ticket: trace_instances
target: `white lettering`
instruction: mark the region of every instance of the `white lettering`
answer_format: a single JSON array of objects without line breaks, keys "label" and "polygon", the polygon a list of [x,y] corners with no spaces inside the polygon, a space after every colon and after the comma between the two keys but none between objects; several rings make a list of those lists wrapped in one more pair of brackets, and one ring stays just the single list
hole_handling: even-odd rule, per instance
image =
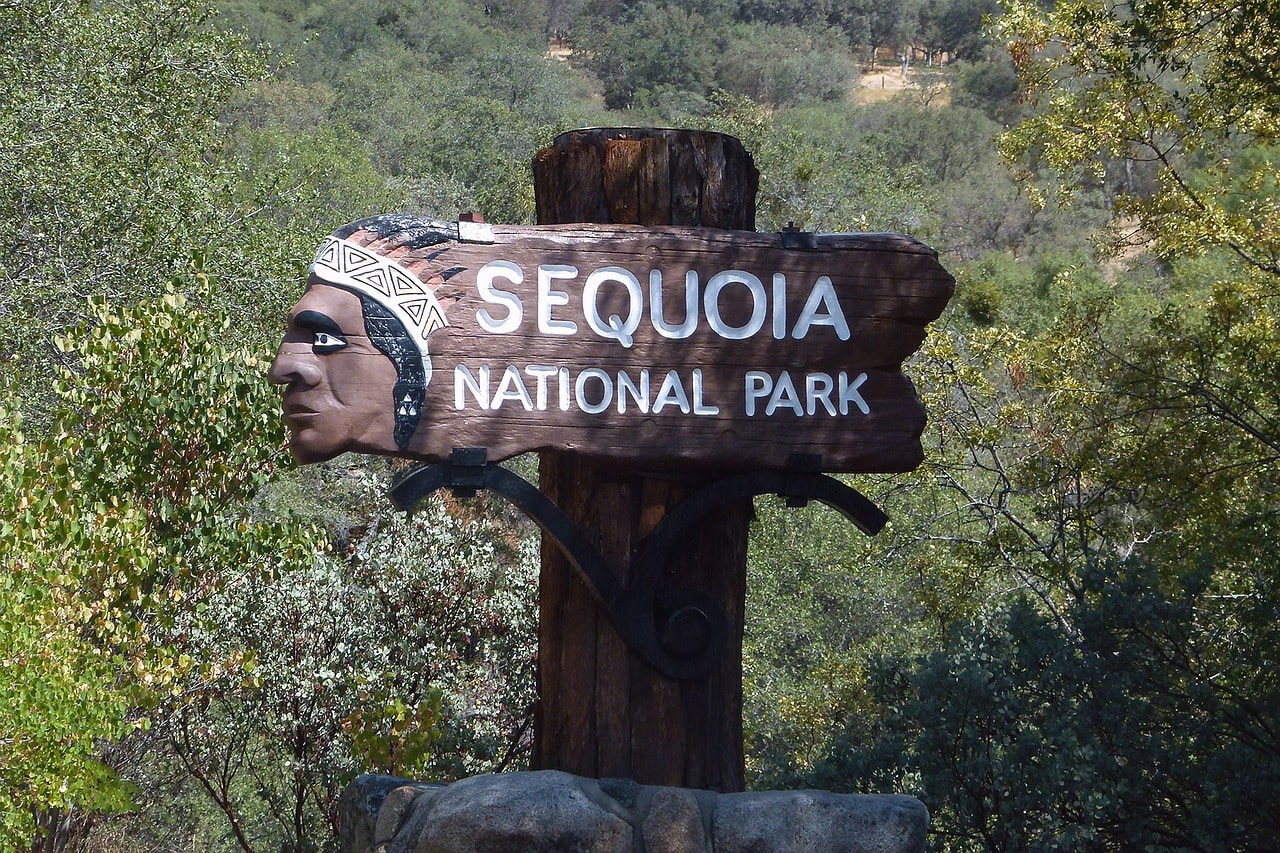
[{"label": "white lettering", "polygon": [[489,410],[489,386],[490,370],[487,364],[478,368],[479,378],[475,377],[465,365],[459,364],[455,367],[454,380],[454,404],[457,411],[465,408],[465,391],[469,388],[482,410]]},{"label": "white lettering", "polygon": [[[792,337],[798,341],[807,335],[810,328],[815,325],[832,326],[840,340],[848,340],[851,335],[850,330],[830,277],[820,275],[810,293],[793,330]],[[826,309],[825,313],[817,314],[820,303]]]},{"label": "white lettering", "polygon": [[626,413],[626,399],[629,392],[641,414],[649,412],[650,374],[649,369],[641,369],[639,375],[639,382],[638,386],[626,372],[620,371],[617,377],[617,404],[619,413]]},{"label": "white lettering", "polygon": [[485,331],[496,334],[510,333],[517,329],[523,318],[523,304],[516,294],[496,288],[493,283],[496,278],[503,278],[517,285],[523,282],[524,276],[520,268],[512,262],[503,260],[495,260],[484,265],[477,274],[476,286],[484,302],[506,306],[506,315],[501,320],[495,319],[487,308],[479,308],[476,313],[477,321]]},{"label": "white lettering", "polygon": [[838,378],[839,384],[838,392],[840,412],[843,416],[849,413],[849,403],[853,402],[864,415],[869,415],[871,410],[858,391],[868,378],[865,372],[858,375],[850,385],[846,372],[841,371]]},{"label": "white lettering", "polygon": [[577,331],[577,324],[570,320],[560,320],[552,318],[552,307],[563,306],[569,304],[569,294],[564,291],[550,289],[553,280],[562,280],[574,278],[578,272],[577,268],[571,265],[538,265],[538,327],[541,334],[572,335]]},{"label": "white lettering", "polygon": [[661,270],[650,270],[649,283],[651,322],[657,332],[662,336],[669,339],[683,339],[692,335],[696,329],[698,317],[698,273],[690,269],[685,275],[685,316],[680,325],[670,325],[666,322],[663,307],[663,283]]},{"label": "white lettering", "polygon": [[[817,276],[789,333],[788,280],[785,273],[773,272],[769,288],[754,273],[737,269],[722,270],[711,276],[700,294],[698,271],[688,269],[684,275],[683,315],[678,324],[665,317],[666,297],[663,269],[649,269],[647,305],[642,284],[635,273],[621,266],[605,266],[590,271],[582,287],[582,317],[594,334],[631,348],[648,310],[650,323],[659,336],[672,340],[686,339],[697,333],[700,308],[711,331],[726,340],[744,340],[760,334],[768,320],[770,335],[776,340],[806,338],[815,327],[828,326],[842,342],[851,339],[851,328],[830,275]],[[510,260],[493,260],[483,265],[477,273],[476,288],[485,305],[476,310],[477,323],[483,331],[494,334],[515,333],[523,322],[525,306],[518,292],[497,287],[499,280],[520,286],[525,280],[524,271]],[[537,266],[536,315],[539,333],[566,337],[578,332],[578,321],[554,315],[556,310],[575,302],[568,290],[556,289],[556,283],[577,278],[579,267],[566,264],[541,264]],[[601,299],[607,285],[619,285],[627,295],[625,312],[610,311],[603,306],[617,299]],[[744,287],[751,304],[748,317],[738,326],[725,318],[739,318],[745,305],[741,292],[726,293],[732,284]]]},{"label": "white lettering", "polygon": [[786,338],[786,277],[781,273],[774,273],[772,282],[773,286],[773,314],[772,331],[774,339],[781,340]]},{"label": "white lettering", "polygon": [[548,380],[557,373],[557,368],[553,366],[541,365],[529,365],[525,367],[525,372],[535,379],[535,408],[539,411],[546,411],[548,402]]},{"label": "white lettering", "polygon": [[[591,414],[599,414],[608,408],[612,400],[613,394],[613,384],[608,374],[604,370],[597,368],[588,368],[578,375],[575,386],[576,400],[579,408],[584,412]],[[595,379],[601,383],[603,390],[600,401],[595,404],[587,403],[585,391],[586,382],[591,379]]]},{"label": "white lettering", "polygon": [[[643,295],[641,286],[636,276],[624,268],[611,266],[595,270],[588,276],[583,292],[584,311],[589,327],[601,337],[616,340],[626,348],[631,348],[634,333],[640,324],[643,310]],[[606,322],[599,314],[599,291],[604,284],[610,282],[622,285],[627,291],[629,306],[626,319],[611,313]]]},{"label": "white lettering", "polygon": [[816,403],[821,402],[829,415],[836,416],[836,408],[831,399],[831,394],[834,389],[834,382],[828,374],[822,373],[811,373],[806,375],[806,413],[811,416],[816,413]]},{"label": "white lettering", "polygon": [[526,411],[532,411],[534,406],[520,374],[515,365],[508,365],[497,388],[491,399],[490,408],[494,410],[499,409],[504,401],[519,402]]},{"label": "white lettering", "polygon": [[774,385],[774,389],[766,406],[766,415],[773,416],[779,407],[784,407],[792,409],[796,415],[803,415],[804,411],[795,387],[788,371],[783,371]]},{"label": "white lettering", "polygon": [[765,371],[752,370],[744,373],[745,412],[748,417],[756,416],[761,400],[765,401],[764,414],[770,417],[780,410],[790,409],[798,416],[815,416],[824,411],[828,416],[848,415],[854,407],[865,415],[870,414],[870,408],[858,390],[868,378],[866,373],[861,373],[851,381],[847,373],[841,371],[835,379],[828,373],[808,373],[804,375],[804,392],[803,403],[795,381],[787,370],[775,376]]},{"label": "white lettering", "polygon": [[688,414],[691,410],[690,404],[679,375],[675,370],[668,371],[658,392],[651,411],[656,414],[669,405],[677,405],[683,413]]},{"label": "white lettering", "polygon": [[558,377],[559,381],[559,407],[561,411],[569,411],[571,405],[570,390],[570,374],[568,368],[560,368]]},{"label": "white lettering", "polygon": [[[731,340],[741,340],[749,338],[758,332],[764,323],[767,306],[767,297],[764,286],[757,277],[748,272],[737,270],[726,270],[716,274],[709,280],[703,297],[704,309],[708,323],[713,330],[722,337]],[[752,312],[748,321],[742,327],[733,327],[724,322],[720,313],[720,294],[728,284],[741,284],[746,286],[752,300]]]},{"label": "white lettering", "polygon": [[772,376],[768,372],[751,370],[745,374],[745,412],[748,417],[754,416],[756,412],[756,404],[758,400],[766,396],[771,392],[773,384]]},{"label": "white lettering", "polygon": [[[511,365],[495,368],[487,364],[474,368],[458,363],[454,370],[454,407],[461,411],[469,405],[485,411],[498,411],[508,404],[518,405],[526,411],[547,411],[555,404],[564,412],[575,410],[594,415],[606,413],[616,400],[617,412],[623,414],[634,411],[657,414],[668,408],[677,409],[685,415],[717,416],[721,409],[707,398],[706,378],[702,368],[695,368],[684,375],[676,369],[665,371],[654,396],[651,369],[619,370],[615,374],[596,366],[579,372],[569,368],[543,364]],[[765,372],[753,371],[748,374],[748,414],[755,414],[755,400],[779,395],[772,378]],[[495,369],[502,371],[500,376],[494,377]],[[553,404],[552,394],[559,394]]]},{"label": "white lettering", "polygon": [[696,415],[718,415],[720,410],[717,406],[708,406],[703,402],[704,386],[703,374],[701,369],[693,369],[692,374],[693,402],[693,413]]}]

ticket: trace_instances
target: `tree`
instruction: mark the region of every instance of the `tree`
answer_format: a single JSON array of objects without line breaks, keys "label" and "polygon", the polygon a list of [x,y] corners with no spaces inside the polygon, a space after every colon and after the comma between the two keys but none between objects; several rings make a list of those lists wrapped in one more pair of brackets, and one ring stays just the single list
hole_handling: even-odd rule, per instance
[{"label": "tree", "polygon": [[799,109],[777,114],[742,97],[721,93],[712,98],[715,110],[701,119],[704,126],[736,136],[751,154],[762,175],[757,196],[757,229],[780,230],[791,224],[803,230],[836,231],[896,230],[918,235],[929,218],[929,200],[918,171],[909,167],[895,168],[861,139],[848,136],[849,113]]},{"label": "tree", "polygon": [[385,479],[356,467],[345,469],[345,499],[359,509],[357,536],[306,564],[269,575],[245,573],[205,600],[208,610],[188,631],[191,654],[216,659],[241,654],[254,664],[250,674],[230,670],[219,679],[192,687],[194,701],[181,703],[155,722],[171,750],[219,809],[241,850],[321,850],[337,836],[338,799],[344,786],[362,771],[444,781],[524,765],[533,702],[536,602],[527,592],[536,578],[536,537],[499,527],[499,516],[482,506],[463,506],[437,495],[408,518],[377,492]]},{"label": "tree", "polygon": [[875,64],[878,49],[887,48],[897,53],[904,51],[918,32],[922,3],[917,0],[851,0],[841,12],[841,24],[848,33],[853,44],[867,47],[871,66]]},{"label": "tree", "polygon": [[784,26],[823,26],[834,23],[839,14],[837,5],[829,0],[738,0],[734,14],[735,20],[751,23],[760,23]]},{"label": "tree", "polygon": [[925,3],[921,13],[921,25],[924,41],[931,49],[949,54],[951,59],[973,60],[979,58],[984,44],[983,31],[986,21],[1001,9],[997,0],[933,0]]},{"label": "tree", "polygon": [[182,642],[181,622],[198,618],[199,604],[231,577],[309,562],[317,544],[309,526],[263,513],[252,502],[283,457],[283,436],[261,362],[247,348],[226,343],[228,321],[173,294],[118,312],[99,299],[94,306],[94,321],[72,331],[59,345],[78,370],[66,370],[53,391],[60,404],[51,431],[32,441],[21,435],[12,416],[8,421],[2,501],[4,577],[0,601],[8,641],[0,669],[0,693],[16,699],[1,710],[8,745],[0,755],[0,805],[7,848],[19,845],[35,831],[35,819],[73,807],[89,818],[94,810],[118,810],[128,806],[127,790],[98,759],[98,741],[119,739],[182,691],[183,681],[205,679],[237,663],[235,656],[196,658]]},{"label": "tree", "polygon": [[[76,601],[74,585],[82,554],[91,555],[111,548],[111,536],[84,530],[75,538],[77,564],[70,572],[41,552],[46,531],[31,528],[42,519],[49,482],[38,452],[22,434],[20,414],[6,408],[0,415],[0,444],[3,448],[4,491],[0,495],[5,521],[0,524],[0,652],[0,763],[0,845],[15,850],[30,844],[45,813],[75,804],[82,808],[121,809],[128,804],[127,790],[96,757],[96,738],[120,738],[129,731],[130,698],[113,684],[118,672],[79,628],[90,617],[84,612],[91,603]],[[53,529],[54,542],[75,529]]]},{"label": "tree", "polygon": [[1036,157],[1023,163],[1031,170],[1041,163],[1054,175],[1050,183],[1068,194],[1083,182],[1102,180],[1110,162],[1145,161],[1157,170],[1157,188],[1152,194],[1118,193],[1115,204],[1117,217],[1134,219],[1138,227],[1112,233],[1112,245],[1147,244],[1160,257],[1198,254],[1215,245],[1229,249],[1245,266],[1271,276],[1280,276],[1279,207],[1269,189],[1277,184],[1277,159],[1264,153],[1280,135],[1280,92],[1272,73],[1280,59],[1280,11],[1274,2],[1234,4],[1205,0],[1172,3],[1146,0],[1121,7],[1095,0],[1073,0],[1046,10],[1040,4],[1015,0],[995,30],[1009,45],[1025,94],[1037,109],[1007,135],[1002,145],[1012,158]]},{"label": "tree", "polygon": [[1280,831],[1280,812],[1268,793],[1280,775],[1280,747],[1272,728],[1280,712],[1280,687],[1271,668],[1259,671],[1253,656],[1275,642],[1276,625],[1263,608],[1241,610],[1243,632],[1220,629],[1222,589],[1210,580],[1211,568],[1185,568],[1179,585],[1169,590],[1156,569],[1140,561],[1103,564],[1082,576],[1087,595],[1069,609],[1066,629],[1023,598],[981,619],[957,626],[946,645],[913,664],[885,657],[877,669],[874,694],[886,710],[885,730],[874,751],[837,750],[817,776],[822,781],[912,789],[930,805],[935,838],[950,849],[1014,850],[1131,849],[1140,845],[1162,849],[1266,850]]},{"label": "tree", "polygon": [[228,221],[227,173],[222,163],[209,156],[219,140],[215,119],[237,87],[264,73],[242,39],[212,30],[208,5],[190,0],[102,3],[39,0],[5,6],[0,18],[0,143],[7,154],[0,162],[0,273],[8,333],[0,353],[7,370],[26,379],[23,390],[32,415],[54,378],[46,352],[51,337],[79,318],[88,295],[157,294]]},{"label": "tree", "polygon": [[1277,345],[1277,209],[1274,190],[1280,161],[1274,144],[1280,127],[1280,89],[1261,69],[1276,56],[1274,4],[1232,6],[1201,1],[1184,3],[1138,3],[1123,15],[1101,4],[1074,1],[1049,11],[1017,3],[999,24],[1036,111],[1006,135],[1004,145],[1012,155],[1039,151],[1057,186],[1068,195],[1082,180],[1097,180],[1104,164],[1117,158],[1146,159],[1157,168],[1153,187],[1146,193],[1120,191],[1115,197],[1116,226],[1103,234],[1111,249],[1139,242],[1165,262],[1171,275],[1156,298],[1084,314],[1074,330],[1094,342],[1125,422],[1140,423],[1148,440],[1132,442],[1116,469],[1129,478],[1161,455],[1166,486],[1149,493],[1154,502],[1196,499],[1176,522],[1172,505],[1163,510],[1171,531],[1185,531],[1194,518],[1223,523],[1223,513],[1243,512],[1245,518],[1270,517],[1277,447],[1276,374],[1268,362]]},{"label": "tree", "polygon": [[933,338],[916,367],[933,420],[913,502],[934,501],[938,510],[922,534],[945,543],[947,553],[1024,593],[1006,609],[993,601],[926,656],[892,662],[874,693],[888,715],[873,747],[852,744],[866,730],[854,727],[808,784],[908,787],[929,804],[941,843],[960,849],[1124,848],[1143,845],[1180,849],[1264,850],[1276,831],[1276,810],[1251,794],[1278,772],[1280,703],[1273,662],[1277,586],[1273,555],[1278,471],[1274,307],[1233,253],[1222,250],[1208,258],[1172,261],[1166,275],[1129,275],[1111,281],[1080,261],[1047,258],[1027,283],[1041,306],[1040,317],[1023,313],[1022,332],[993,321],[982,330],[955,328]]},{"label": "tree", "polygon": [[708,94],[713,80],[716,50],[717,22],[673,3],[647,0],[633,8],[616,24],[602,18],[580,20],[572,35],[576,60],[601,80],[606,107],[616,110],[630,108],[639,101],[651,101],[660,92],[690,93],[700,96]]},{"label": "tree", "polygon": [[1001,51],[989,50],[986,55],[958,63],[952,67],[953,79],[953,91],[952,104],[980,109],[994,120],[1006,126],[1023,111],[1018,99],[1018,85],[1017,74],[1010,58]]},{"label": "tree", "polygon": [[739,24],[730,29],[731,38],[721,57],[716,74],[717,84],[724,90],[749,97],[758,103],[776,107],[805,102],[842,100],[857,79],[857,70],[838,31],[773,26]]},{"label": "tree", "polygon": [[527,163],[561,126],[565,70],[508,44],[448,74],[433,66],[428,56],[399,46],[357,58],[335,86],[333,103],[326,120],[351,129],[374,166],[413,194],[457,198],[468,203],[468,208],[420,211],[429,215],[448,219],[470,209],[493,221],[520,222],[531,220],[533,213],[532,181]]}]

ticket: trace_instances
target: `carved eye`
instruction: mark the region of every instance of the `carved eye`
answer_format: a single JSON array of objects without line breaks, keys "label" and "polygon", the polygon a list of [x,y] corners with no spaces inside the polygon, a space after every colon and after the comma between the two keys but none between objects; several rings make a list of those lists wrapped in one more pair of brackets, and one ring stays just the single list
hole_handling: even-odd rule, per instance
[{"label": "carved eye", "polygon": [[345,338],[340,335],[324,331],[315,331],[313,338],[313,350],[319,354],[330,354],[338,351],[347,346],[347,342]]}]

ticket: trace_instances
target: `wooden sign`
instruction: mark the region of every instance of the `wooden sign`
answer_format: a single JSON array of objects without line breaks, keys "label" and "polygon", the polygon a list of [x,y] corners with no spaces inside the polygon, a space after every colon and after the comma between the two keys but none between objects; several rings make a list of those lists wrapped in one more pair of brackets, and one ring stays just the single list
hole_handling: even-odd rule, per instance
[{"label": "wooden sign", "polygon": [[902,367],[953,293],[954,282],[928,246],[895,234],[774,234],[697,228],[620,226],[496,226],[383,216],[351,224],[324,241],[311,268],[307,292],[294,309],[271,376],[285,386],[285,411],[298,459],[315,462],[348,449],[442,461],[457,447],[484,447],[493,461],[531,450],[569,451],[658,470],[785,468],[798,454],[817,458],[817,468],[832,472],[901,472],[919,465],[925,413]]}]

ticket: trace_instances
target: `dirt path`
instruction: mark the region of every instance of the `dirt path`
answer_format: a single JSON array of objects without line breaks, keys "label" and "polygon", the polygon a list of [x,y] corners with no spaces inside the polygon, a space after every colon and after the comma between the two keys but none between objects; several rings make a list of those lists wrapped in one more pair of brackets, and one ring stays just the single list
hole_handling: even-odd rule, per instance
[{"label": "dirt path", "polygon": [[[901,92],[919,88],[917,68],[913,65],[904,76],[900,65],[887,63],[878,65],[873,69],[863,69],[858,82],[850,94],[856,103],[871,103],[890,99]],[[567,44],[551,39],[548,46],[548,56],[559,61],[568,61],[571,51]]]},{"label": "dirt path", "polygon": [[[890,99],[904,91],[917,90],[921,84],[916,67],[912,66],[904,76],[900,65],[878,65],[873,69],[863,69],[858,82],[851,94],[856,103],[871,103]],[[940,86],[934,74],[930,73],[927,77],[935,90]]]}]

